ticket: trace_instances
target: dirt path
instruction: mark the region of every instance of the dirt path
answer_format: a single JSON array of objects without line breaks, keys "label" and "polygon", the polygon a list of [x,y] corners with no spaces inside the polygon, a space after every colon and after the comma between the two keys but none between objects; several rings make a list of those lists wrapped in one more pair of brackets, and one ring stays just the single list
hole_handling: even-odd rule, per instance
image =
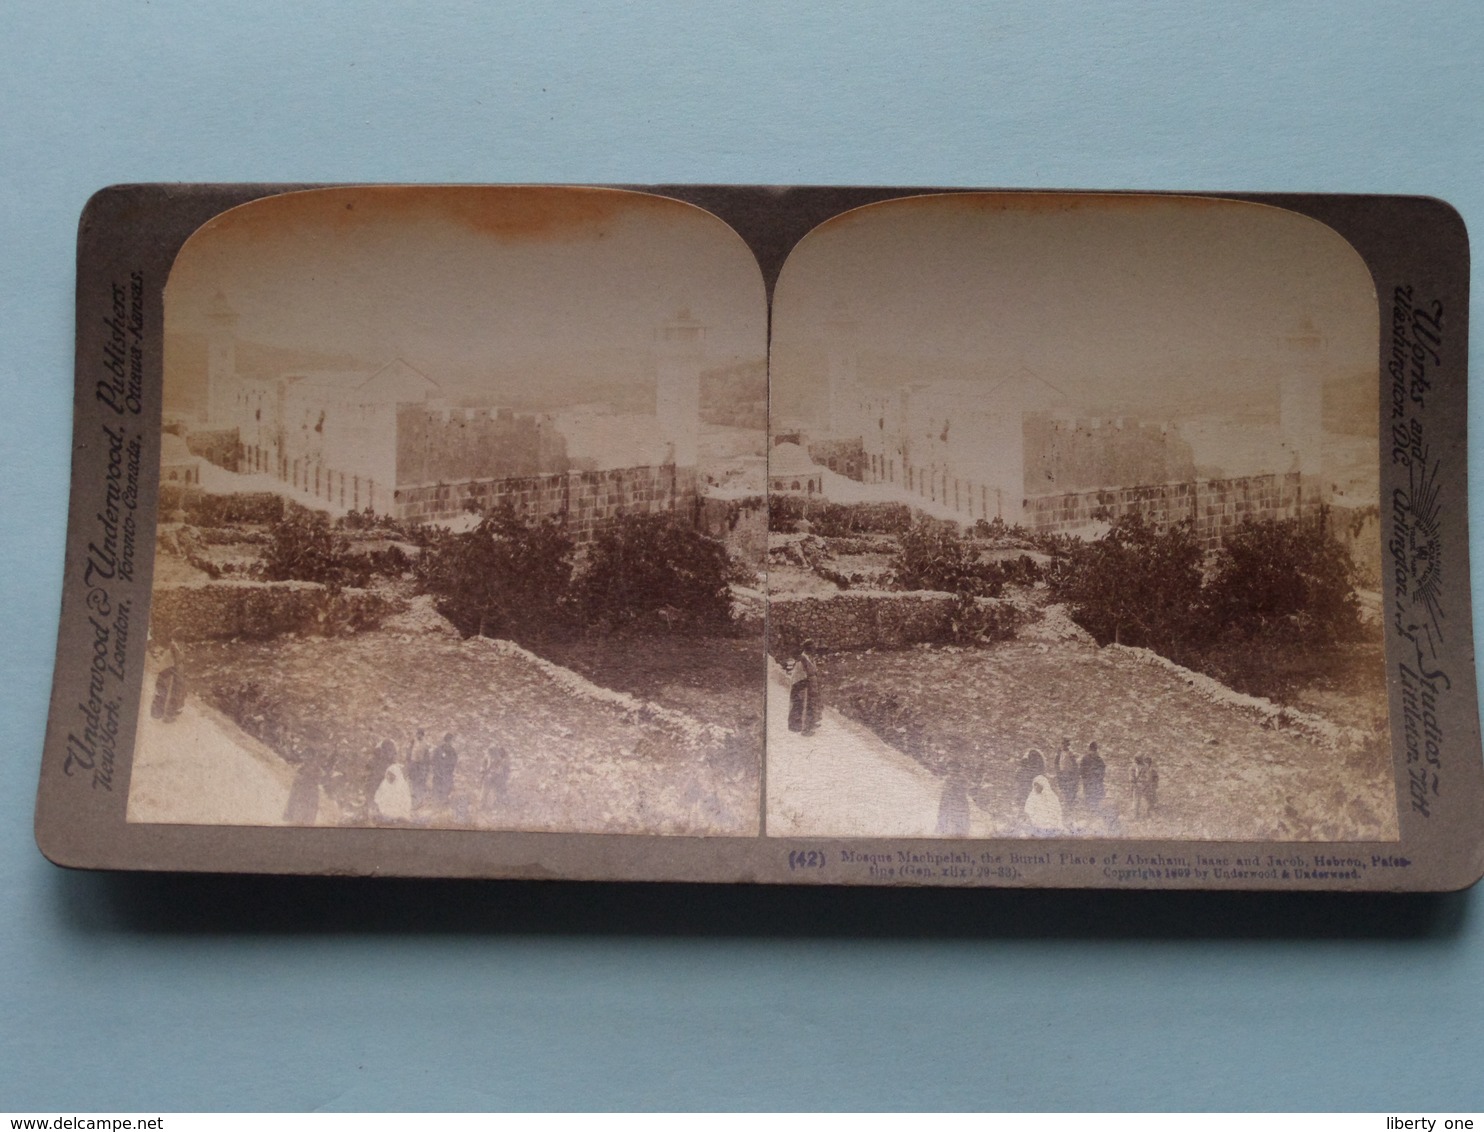
[{"label": "dirt path", "polygon": [[[939,815],[944,783],[919,763],[879,739],[870,730],[826,706],[817,730],[809,737],[788,730],[790,691],[778,666],[770,662],[767,706],[767,831],[770,836],[939,836]],[[977,806],[967,802],[970,814],[969,835],[990,836],[988,821]]]},{"label": "dirt path", "polygon": [[127,812],[128,821],[148,823],[282,825],[295,769],[263,744],[250,737],[219,712],[189,694],[180,715],[169,723],[153,719],[149,711],[160,665],[153,661],[147,666],[135,758],[132,765]]}]

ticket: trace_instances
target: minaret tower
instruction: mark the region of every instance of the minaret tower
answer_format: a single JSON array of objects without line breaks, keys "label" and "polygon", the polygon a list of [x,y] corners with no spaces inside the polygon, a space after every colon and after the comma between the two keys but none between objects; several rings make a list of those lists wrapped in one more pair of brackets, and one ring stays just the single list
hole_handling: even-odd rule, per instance
[{"label": "minaret tower", "polygon": [[236,332],[239,316],[231,307],[222,291],[218,289],[206,312],[206,321],[208,326],[206,423],[211,428],[228,427],[234,423],[233,399],[236,394],[236,363],[235,356]]},{"label": "minaret tower", "polygon": [[683,310],[674,318],[663,322],[655,331],[657,377],[656,388],[656,415],[661,434],[671,446],[674,464],[678,467],[695,467],[698,461],[700,422],[700,374],[704,359],[706,326],[692,317],[688,310]]},{"label": "minaret tower", "polygon": [[1293,468],[1300,472],[1307,488],[1311,480],[1317,485],[1321,472],[1323,389],[1322,361],[1326,342],[1307,316],[1283,340],[1285,363],[1280,388],[1280,424],[1285,446],[1294,456]]}]

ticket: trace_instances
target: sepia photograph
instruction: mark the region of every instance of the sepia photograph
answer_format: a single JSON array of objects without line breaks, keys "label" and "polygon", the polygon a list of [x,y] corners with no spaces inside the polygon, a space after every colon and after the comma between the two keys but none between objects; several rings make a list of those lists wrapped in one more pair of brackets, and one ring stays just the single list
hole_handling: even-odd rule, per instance
[{"label": "sepia photograph", "polygon": [[594,187],[374,187],[318,189],[267,196],[221,214],[194,233],[176,258],[164,291],[163,431],[148,653],[126,811],[130,822],[756,836],[759,831],[765,680],[767,317],[762,276],[753,255],[730,227],[696,206],[649,194]]},{"label": "sepia photograph", "polygon": [[749,186],[120,186],[95,194],[80,224],[74,462],[62,635],[37,810],[37,841],[51,860],[76,867],[793,884],[1425,890],[1472,881],[1480,769],[1466,572],[1464,446],[1466,236],[1456,211],[1431,198]]},{"label": "sepia photograph", "polygon": [[774,292],[770,357],[766,834],[779,837],[1092,838],[1298,842],[1395,840],[1399,835],[1383,644],[1377,296],[1368,267],[1344,237],[1311,218],[1272,206],[1190,197],[966,193],[896,199],[847,211],[816,228],[790,252]]}]

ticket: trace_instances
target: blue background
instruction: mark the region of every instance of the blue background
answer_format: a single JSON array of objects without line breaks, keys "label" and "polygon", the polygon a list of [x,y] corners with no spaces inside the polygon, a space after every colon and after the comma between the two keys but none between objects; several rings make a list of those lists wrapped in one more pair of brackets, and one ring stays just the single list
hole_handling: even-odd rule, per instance
[{"label": "blue background", "polygon": [[1428,193],[1449,199],[1478,231],[1484,224],[1484,5],[1470,4],[741,4],[194,4],[116,2],[108,4],[7,4],[0,12],[0,596],[0,759],[0,1108],[56,1110],[492,1107],[1484,1108],[1484,920],[1479,895],[1361,899],[1135,894],[877,892],[96,876],[63,873],[36,853],[30,821],[57,624],[69,456],[75,222],[91,191],[117,181],[502,181],[836,183]]}]

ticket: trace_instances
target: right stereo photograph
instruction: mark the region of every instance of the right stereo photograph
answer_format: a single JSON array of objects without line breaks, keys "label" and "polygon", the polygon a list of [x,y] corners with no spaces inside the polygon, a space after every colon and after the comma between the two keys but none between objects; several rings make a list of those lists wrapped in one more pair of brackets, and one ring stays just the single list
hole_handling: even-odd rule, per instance
[{"label": "right stereo photograph", "polygon": [[903,198],[855,209],[820,225],[793,250],[775,286],[770,347],[766,834],[785,837],[1116,838],[1245,841],[1387,841],[1399,836],[1383,648],[1378,460],[1378,314],[1372,277],[1353,247],[1325,224],[1274,206],[1190,197],[970,193]]}]

